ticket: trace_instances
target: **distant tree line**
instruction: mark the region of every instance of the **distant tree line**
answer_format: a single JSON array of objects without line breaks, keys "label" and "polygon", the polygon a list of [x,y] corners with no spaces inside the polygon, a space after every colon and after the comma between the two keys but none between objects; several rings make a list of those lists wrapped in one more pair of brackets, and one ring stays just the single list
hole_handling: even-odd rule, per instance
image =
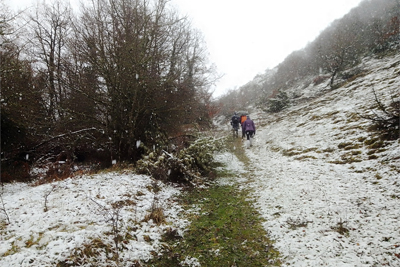
[{"label": "distant tree line", "polygon": [[20,14],[15,15],[2,4],[0,25],[1,141],[1,158],[3,166],[22,161],[55,160],[59,159],[82,160],[105,158],[111,163],[111,159],[137,161],[144,151],[143,145],[152,148],[167,144],[169,138],[182,134],[182,129],[208,127],[211,96],[209,89],[215,75],[207,60],[205,47],[201,34],[192,28],[188,19],[181,16],[168,5],[169,0],[92,0],[88,6],[82,7],[79,13],[74,13],[72,8],[60,0],[48,4],[41,2],[34,8]]},{"label": "distant tree line", "polygon": [[[230,107],[247,105],[257,103],[262,106],[267,106],[270,98],[287,89],[303,78],[312,77],[310,83],[316,83],[326,82],[330,88],[335,88],[337,77],[356,75],[357,73],[345,74],[344,70],[356,66],[364,56],[381,55],[392,51],[398,52],[400,48],[400,0],[364,0],[358,7],[354,8],[342,18],[335,21],[328,27],[312,42],[303,49],[293,52],[273,70],[268,70],[263,74],[258,75],[254,80],[236,90],[229,92],[219,99],[220,105],[226,105]],[[231,112],[231,108],[226,108],[224,113]]]},{"label": "distant tree line", "polygon": [[285,89],[289,83],[293,83],[296,79],[312,75],[328,75],[330,88],[334,86],[335,78],[345,69],[357,65],[364,56],[381,53],[391,49],[397,49],[399,44],[400,32],[400,0],[364,0],[359,6],[353,9],[342,18],[335,21],[327,28],[311,43],[301,50],[293,52],[278,66],[277,74],[272,82],[276,86]]}]

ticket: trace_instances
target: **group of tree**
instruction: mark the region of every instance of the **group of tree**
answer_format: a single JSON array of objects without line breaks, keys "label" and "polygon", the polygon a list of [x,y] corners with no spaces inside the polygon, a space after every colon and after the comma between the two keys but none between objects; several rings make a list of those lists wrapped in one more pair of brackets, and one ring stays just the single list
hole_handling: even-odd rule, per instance
[{"label": "group of tree", "polygon": [[[276,103],[277,99],[271,102],[270,99],[289,88],[298,82],[308,77],[317,84],[326,79],[328,88],[335,88],[337,78],[343,75],[344,70],[356,66],[363,57],[383,54],[392,51],[399,51],[400,47],[400,0],[365,0],[343,17],[333,22],[312,42],[302,49],[291,53],[286,59],[275,68],[255,77],[254,81],[260,80],[260,75],[262,76],[261,82],[256,82],[258,86],[253,86],[259,93],[248,93],[246,88],[250,83],[233,91],[239,91],[240,101],[249,104],[256,103],[268,110],[270,103]],[[229,92],[219,99],[220,103],[231,105],[233,92]]]},{"label": "group of tree", "polygon": [[211,105],[210,85],[214,82],[215,72],[207,60],[206,50],[201,34],[192,27],[188,19],[179,15],[169,4],[167,0],[94,0],[76,12],[65,1],[60,0],[47,4],[39,1],[36,6],[16,15],[2,4],[0,29],[1,137],[1,165],[14,164],[22,159],[30,161],[64,159],[77,160],[100,159],[95,157],[105,157],[107,162],[111,164],[111,159],[137,161],[144,151],[143,146],[154,148],[166,145],[170,138],[181,134],[184,128],[207,127],[210,121],[208,109]]}]

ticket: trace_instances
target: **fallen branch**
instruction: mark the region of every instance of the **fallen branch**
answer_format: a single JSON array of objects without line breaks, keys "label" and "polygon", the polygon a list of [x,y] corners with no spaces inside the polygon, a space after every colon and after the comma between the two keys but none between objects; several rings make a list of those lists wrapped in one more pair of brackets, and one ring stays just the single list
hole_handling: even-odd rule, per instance
[{"label": "fallen branch", "polygon": [[[378,107],[376,111],[372,110],[373,115],[369,115],[357,114],[362,118],[372,121],[375,126],[377,130],[383,131],[388,139],[396,139],[400,138],[400,133],[399,129],[400,125],[400,99],[394,99],[394,97],[391,97],[392,102],[389,106],[385,106],[379,99],[374,89],[372,89],[374,95],[375,101]],[[377,114],[379,110],[381,114]]]},{"label": "fallen branch", "polygon": [[51,139],[46,140],[32,148],[35,149],[36,149],[54,140],[62,138],[68,136],[70,136],[82,133],[83,132],[94,131],[98,131],[98,129],[93,127],[91,128],[83,129],[72,132],[70,132],[58,135],[50,138]]}]

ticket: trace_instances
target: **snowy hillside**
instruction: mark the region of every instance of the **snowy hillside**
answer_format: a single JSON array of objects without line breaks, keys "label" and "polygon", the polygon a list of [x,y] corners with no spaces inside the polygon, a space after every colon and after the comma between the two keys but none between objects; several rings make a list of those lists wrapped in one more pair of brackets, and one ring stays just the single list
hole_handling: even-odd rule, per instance
[{"label": "snowy hillside", "polygon": [[[237,174],[233,181],[252,189],[255,205],[265,219],[264,227],[275,241],[274,247],[281,253],[283,266],[400,266],[400,141],[380,142],[375,132],[367,131],[371,122],[357,115],[370,113],[374,102],[373,87],[384,103],[389,104],[391,95],[400,94],[400,55],[391,58],[367,60],[361,65],[362,75],[337,90],[320,92],[325,89],[323,84],[317,86],[309,85],[298,99],[299,104],[277,114],[258,112],[250,113],[257,126],[257,133],[253,147],[245,151],[251,162],[246,166],[232,154],[222,153],[215,158],[226,163],[226,168]],[[94,175],[82,175],[49,184],[34,186],[20,183],[5,184],[1,192],[0,220],[0,266],[68,266],[73,262],[80,265],[80,259],[84,259],[93,266],[115,266],[115,257],[121,262],[121,266],[135,266],[158,254],[167,245],[161,241],[161,235],[168,233],[182,236],[190,222],[185,218],[185,213],[176,200],[182,189],[156,181],[147,176],[137,175],[129,171],[116,171]],[[199,266],[197,260],[189,257],[181,266]],[[229,126],[224,124],[216,135],[228,133]],[[103,251],[102,258],[90,257],[96,250]],[[115,255],[116,247],[121,248],[119,255]]]},{"label": "snowy hillside", "polygon": [[[266,220],[265,227],[276,241],[276,247],[282,254],[286,266],[400,266],[400,141],[380,142],[376,133],[366,130],[371,122],[358,116],[358,114],[369,114],[375,104],[372,87],[385,104],[390,103],[390,96],[400,96],[400,55],[393,58],[377,59],[365,61],[361,66],[365,74],[341,88],[331,91],[304,104],[298,105],[276,115],[261,113],[254,114],[255,122],[259,126],[253,149],[247,150],[252,162],[252,180],[249,185],[254,188],[256,203]],[[323,87],[310,85],[303,95],[308,98]]]}]

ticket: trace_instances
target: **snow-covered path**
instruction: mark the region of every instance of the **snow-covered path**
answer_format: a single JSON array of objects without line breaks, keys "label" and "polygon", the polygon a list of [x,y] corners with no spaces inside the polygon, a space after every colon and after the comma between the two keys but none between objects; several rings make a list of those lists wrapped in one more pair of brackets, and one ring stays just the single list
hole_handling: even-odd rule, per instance
[{"label": "snow-covered path", "polygon": [[260,151],[252,151],[248,153],[256,169],[254,173],[254,180],[253,185],[257,200],[257,205],[266,220],[265,227],[277,242],[275,247],[284,255],[286,264],[294,266],[381,266],[385,263],[389,263],[393,266],[400,266],[400,260],[395,254],[400,253],[400,243],[399,200],[390,196],[399,192],[385,190],[365,180],[362,174],[352,173],[346,170],[348,166],[295,161],[282,156],[275,152],[264,152],[262,158],[258,156]]}]

